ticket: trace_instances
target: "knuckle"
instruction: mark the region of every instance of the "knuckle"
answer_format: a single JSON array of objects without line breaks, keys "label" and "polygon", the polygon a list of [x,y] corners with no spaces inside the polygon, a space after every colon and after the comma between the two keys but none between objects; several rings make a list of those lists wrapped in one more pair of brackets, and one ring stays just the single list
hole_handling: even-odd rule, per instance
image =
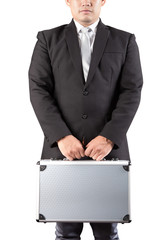
[{"label": "knuckle", "polygon": [[70,149],[68,153],[70,154],[68,155],[70,155],[74,154],[74,150],[72,149]]}]

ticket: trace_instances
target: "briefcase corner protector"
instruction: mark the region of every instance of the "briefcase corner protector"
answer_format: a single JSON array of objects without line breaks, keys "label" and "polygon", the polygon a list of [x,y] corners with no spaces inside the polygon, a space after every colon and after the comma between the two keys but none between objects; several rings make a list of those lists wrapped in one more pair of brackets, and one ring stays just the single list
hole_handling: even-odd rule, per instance
[{"label": "briefcase corner protector", "polygon": [[46,220],[45,216],[43,214],[39,214],[39,218],[35,220],[38,222],[42,222],[46,223],[47,222],[43,220]]},{"label": "briefcase corner protector", "polygon": [[129,223],[131,222],[130,217],[130,215],[128,214],[124,216],[123,219],[124,222]]}]

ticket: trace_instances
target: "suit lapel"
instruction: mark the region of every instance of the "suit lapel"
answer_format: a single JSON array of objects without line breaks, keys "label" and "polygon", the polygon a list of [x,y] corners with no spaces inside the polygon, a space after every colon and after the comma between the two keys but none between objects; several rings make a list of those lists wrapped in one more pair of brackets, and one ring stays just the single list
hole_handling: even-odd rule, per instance
[{"label": "suit lapel", "polygon": [[97,30],[93,47],[93,52],[91,57],[91,61],[87,79],[86,83],[85,81],[83,73],[82,61],[81,57],[81,53],[79,45],[76,27],[74,22],[72,18],[71,23],[67,25],[65,35],[69,50],[73,63],[79,74],[81,78],[81,80],[84,86],[84,90],[88,86],[94,75],[96,68],[98,65],[102,56],[108,39],[109,33],[108,28],[102,23],[101,18],[98,24]]},{"label": "suit lapel", "polygon": [[85,89],[88,86],[91,81],[93,77],[97,67],[103,54],[104,50],[105,47],[108,39],[109,33],[106,26],[102,23],[101,18],[98,24],[97,30],[93,47],[93,52],[92,54],[90,66],[86,83],[85,84]]},{"label": "suit lapel", "polygon": [[74,23],[73,18],[71,22],[71,23],[67,25],[65,33],[66,40],[68,47],[71,58],[74,65],[80,77],[82,83],[83,85],[83,79],[85,83],[85,81],[83,77],[83,71],[81,57],[81,53],[78,40],[77,32],[76,27]]}]

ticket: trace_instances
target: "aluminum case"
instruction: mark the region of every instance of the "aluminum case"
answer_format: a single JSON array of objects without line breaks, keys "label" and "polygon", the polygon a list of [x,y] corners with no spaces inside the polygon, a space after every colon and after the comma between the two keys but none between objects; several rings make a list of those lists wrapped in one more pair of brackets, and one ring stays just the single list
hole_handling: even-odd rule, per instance
[{"label": "aluminum case", "polygon": [[38,197],[37,216],[36,220],[40,222],[113,222],[130,223],[130,163],[126,160],[119,160],[115,161],[109,160],[96,161],[94,160],[76,160],[70,161],[66,159],[58,160],[44,159],[37,162],[38,180]]}]

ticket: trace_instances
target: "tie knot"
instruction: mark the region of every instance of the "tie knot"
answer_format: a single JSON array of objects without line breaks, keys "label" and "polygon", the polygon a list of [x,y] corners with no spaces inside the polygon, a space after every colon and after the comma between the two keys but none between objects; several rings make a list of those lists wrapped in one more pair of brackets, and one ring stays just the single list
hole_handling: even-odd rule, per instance
[{"label": "tie knot", "polygon": [[91,31],[92,30],[88,27],[85,27],[81,28],[81,30],[82,33],[87,33]]}]

